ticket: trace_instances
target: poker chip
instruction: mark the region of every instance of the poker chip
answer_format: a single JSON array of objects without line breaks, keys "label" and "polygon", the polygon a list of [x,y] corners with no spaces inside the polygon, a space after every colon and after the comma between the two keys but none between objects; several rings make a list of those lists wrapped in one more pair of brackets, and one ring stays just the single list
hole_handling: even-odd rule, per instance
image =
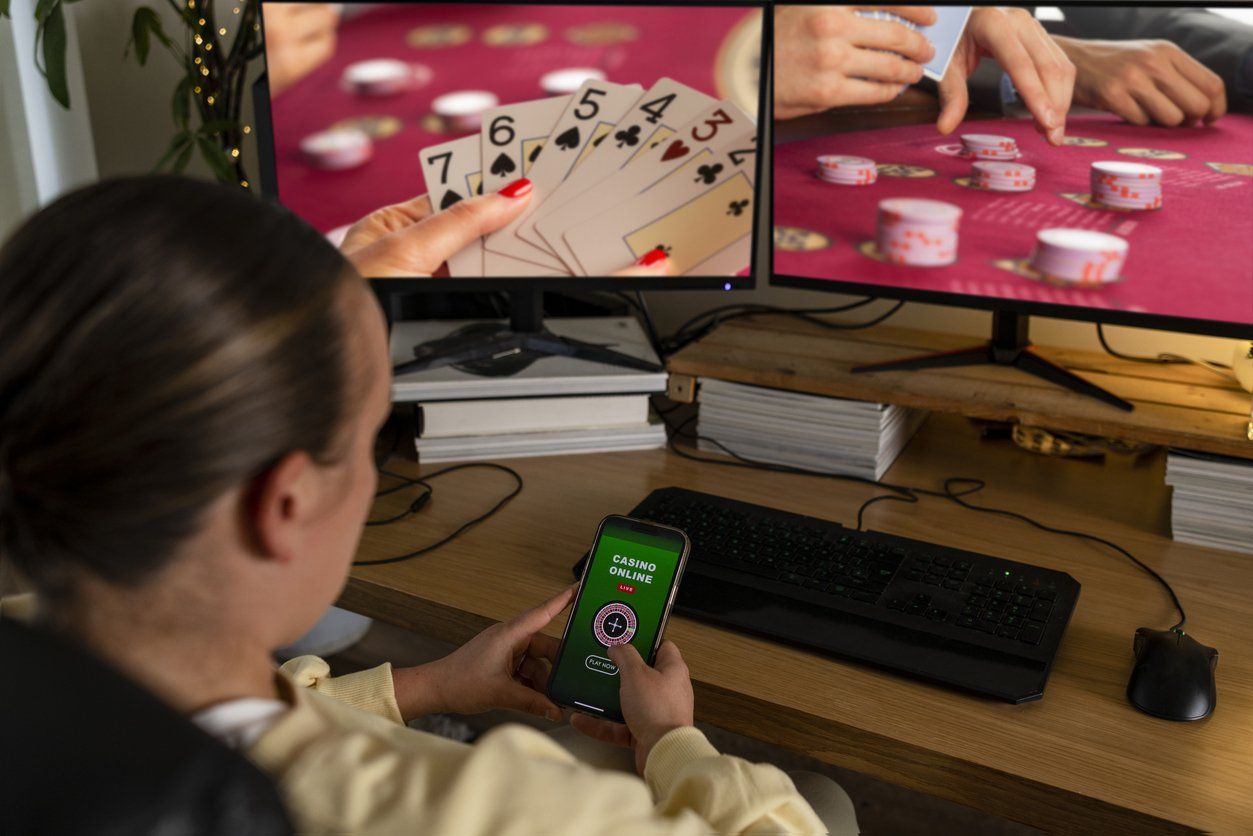
[{"label": "poker chip", "polygon": [[381,97],[396,95],[427,83],[433,74],[429,67],[422,65],[412,65],[403,61],[394,59],[372,59],[352,63],[345,68],[341,77],[341,82],[344,88],[360,96]]},{"label": "poker chip", "polygon": [[1129,248],[1127,240],[1114,235],[1084,229],[1062,228],[1051,228],[1038,231],[1036,247],[1030,258],[1031,265],[1045,280],[1056,284],[1086,286],[1096,286],[1119,280]]},{"label": "poker chip", "polygon": [[963,153],[971,157],[983,160],[998,160],[1005,161],[1017,159],[1020,155],[1016,140],[1010,137],[985,134],[963,134],[960,138],[962,143]]},{"label": "poker chip", "polygon": [[320,132],[307,136],[299,142],[300,151],[307,163],[317,168],[331,170],[343,170],[358,167],[372,158],[374,146],[370,137],[363,131],[353,128],[340,128]]},{"label": "poker chip", "polygon": [[432,103],[432,111],[447,123],[452,129],[460,131],[477,131],[481,126],[481,119],[483,112],[499,104],[498,96],[488,91],[478,90],[467,90],[447,93],[436,98]]},{"label": "poker chip", "polygon": [[540,88],[549,95],[566,95],[576,92],[586,80],[605,81],[606,75],[602,70],[586,67],[577,67],[556,70],[546,73],[540,80]]},{"label": "poker chip", "polygon": [[817,173],[820,178],[829,183],[844,185],[870,185],[877,181],[877,168],[873,160],[864,157],[840,155],[822,155],[817,158]]},{"label": "poker chip", "polygon": [[1135,211],[1159,209],[1162,205],[1162,169],[1151,165],[1119,161],[1099,161],[1091,164],[1091,193],[1094,201],[1108,207]]},{"label": "poker chip", "polygon": [[1028,192],[1035,188],[1037,179],[1034,167],[1019,163],[980,160],[973,163],[972,170],[971,184],[982,189],[1001,192]]},{"label": "poker chip", "polygon": [[889,262],[914,266],[942,266],[956,262],[958,244],[958,226],[962,212],[961,207],[940,201],[906,198],[892,198],[881,201],[878,206],[876,245],[880,255]]}]

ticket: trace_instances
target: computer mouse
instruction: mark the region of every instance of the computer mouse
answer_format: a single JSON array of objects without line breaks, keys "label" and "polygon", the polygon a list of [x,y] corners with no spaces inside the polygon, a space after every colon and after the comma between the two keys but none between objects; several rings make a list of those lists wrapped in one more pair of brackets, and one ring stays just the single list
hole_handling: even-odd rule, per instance
[{"label": "computer mouse", "polygon": [[1179,629],[1157,630],[1142,627],[1137,630],[1134,640],[1135,665],[1127,688],[1127,697],[1135,708],[1156,717],[1179,721],[1193,721],[1209,717],[1215,707],[1216,695],[1214,672],[1217,660],[1217,651],[1200,643]]}]

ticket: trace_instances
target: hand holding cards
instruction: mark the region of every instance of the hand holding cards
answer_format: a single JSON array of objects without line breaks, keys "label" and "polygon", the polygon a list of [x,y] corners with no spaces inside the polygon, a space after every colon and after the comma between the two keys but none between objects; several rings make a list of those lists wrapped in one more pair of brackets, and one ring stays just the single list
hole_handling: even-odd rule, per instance
[{"label": "hand holding cards", "polygon": [[619,85],[591,77],[571,95],[501,106],[484,112],[480,134],[424,149],[419,158],[433,208],[442,212],[472,194],[496,191],[523,176],[531,178],[533,191],[526,212],[509,225],[488,235],[479,246],[465,249],[448,261],[450,276],[595,276],[611,274],[659,247],[671,257],[671,274],[732,275],[750,266],[757,133],[752,119],[729,102],[720,102],[670,79],[661,79],[645,92],[640,85]]}]

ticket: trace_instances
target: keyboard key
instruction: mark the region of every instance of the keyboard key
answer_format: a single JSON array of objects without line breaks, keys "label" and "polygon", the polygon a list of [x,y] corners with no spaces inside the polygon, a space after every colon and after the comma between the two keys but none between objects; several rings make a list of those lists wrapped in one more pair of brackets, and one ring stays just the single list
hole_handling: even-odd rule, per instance
[{"label": "keyboard key", "polygon": [[970,562],[965,560],[956,560],[953,565],[955,568],[964,571],[969,571],[972,567]]},{"label": "keyboard key", "polygon": [[1056,591],[1053,589],[1045,587],[1037,592],[1037,598],[1048,601],[1053,601],[1056,597]]},{"label": "keyboard key", "polygon": [[1010,627],[1002,625],[997,629],[995,634],[997,637],[1010,638],[1016,638],[1018,633],[1018,628],[1014,627]]},{"label": "keyboard key", "polygon": [[945,555],[939,555],[934,557],[934,563],[939,566],[947,567],[951,565],[952,559]]},{"label": "keyboard key", "polygon": [[814,578],[810,578],[805,581],[804,586],[805,588],[816,589],[825,589],[827,584],[823,581]]},{"label": "keyboard key", "polygon": [[902,598],[895,598],[888,601],[887,605],[889,609],[898,610],[903,610],[906,608],[907,604],[906,600]]},{"label": "keyboard key", "polygon": [[1002,576],[997,581],[995,585],[998,590],[1010,592],[1017,585],[1015,581],[1008,577]]},{"label": "keyboard key", "polygon": [[949,578],[945,580],[943,583],[944,588],[951,590],[960,590],[962,585],[961,581]]},{"label": "keyboard key", "polygon": [[1042,638],[1043,629],[1038,625],[1034,624],[1029,624],[1022,629],[1018,640],[1033,645],[1038,645]]},{"label": "keyboard key", "polygon": [[1027,607],[1016,606],[1010,606],[1007,610],[1007,615],[1022,618],[1026,618],[1030,612]]},{"label": "keyboard key", "polygon": [[1002,624],[1007,627],[1016,628],[1021,628],[1025,621],[1020,617],[1008,616],[1002,620]]},{"label": "keyboard key", "polygon": [[975,618],[964,615],[958,619],[956,623],[958,627],[972,628],[976,628],[977,622]]},{"label": "keyboard key", "polygon": [[915,601],[908,605],[905,611],[907,614],[916,615],[922,615],[926,610],[926,604]]},{"label": "keyboard key", "polygon": [[1039,621],[1043,621],[1047,620],[1049,614],[1053,603],[1049,601],[1037,601],[1032,608],[1029,616],[1032,620]]},{"label": "keyboard key", "polygon": [[932,608],[927,611],[926,616],[929,620],[938,621],[943,621],[947,614],[945,611],[938,608]]}]

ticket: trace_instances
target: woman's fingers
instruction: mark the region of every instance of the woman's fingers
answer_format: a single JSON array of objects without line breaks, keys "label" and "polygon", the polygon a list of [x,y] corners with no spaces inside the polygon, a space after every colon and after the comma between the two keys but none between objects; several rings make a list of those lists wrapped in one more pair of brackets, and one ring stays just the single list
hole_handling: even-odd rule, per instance
[{"label": "woman's fingers", "polygon": [[631,734],[625,725],[598,718],[594,718],[583,714],[576,713],[571,715],[570,720],[571,726],[581,733],[598,740],[625,748],[629,748],[632,744]]}]

